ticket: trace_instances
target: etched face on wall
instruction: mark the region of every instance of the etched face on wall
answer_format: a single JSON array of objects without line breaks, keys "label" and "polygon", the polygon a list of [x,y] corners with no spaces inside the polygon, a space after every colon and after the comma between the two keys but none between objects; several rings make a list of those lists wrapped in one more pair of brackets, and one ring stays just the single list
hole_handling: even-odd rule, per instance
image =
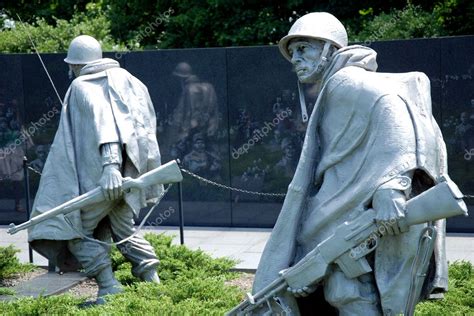
[{"label": "etched face on wall", "polygon": [[324,46],[324,42],[318,40],[301,38],[291,40],[288,46],[288,50],[291,56],[291,62],[300,82],[305,83],[314,83],[321,78],[324,71],[323,67],[318,67],[320,64],[321,56]]}]

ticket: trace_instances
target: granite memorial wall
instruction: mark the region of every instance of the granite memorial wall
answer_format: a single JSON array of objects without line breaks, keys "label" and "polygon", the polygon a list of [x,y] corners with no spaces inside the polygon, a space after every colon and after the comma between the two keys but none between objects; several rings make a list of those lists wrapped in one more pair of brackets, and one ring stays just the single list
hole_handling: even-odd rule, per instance
[{"label": "granite memorial wall", "polygon": [[[113,58],[147,85],[156,110],[158,139],[163,162],[180,158],[183,168],[212,181],[237,188],[264,193],[285,193],[297,165],[306,126],[301,120],[296,79],[289,63],[282,58],[276,47],[241,47],[231,48],[169,50],[136,52],[108,53],[104,57]],[[26,220],[25,181],[23,157],[27,157],[30,166],[29,181],[32,202],[38,186],[39,178],[59,121],[61,105],[36,55],[29,54],[0,55],[0,167],[0,224],[19,223]],[[422,71],[430,77],[432,89],[433,112],[442,130],[448,149],[450,175],[466,194],[474,194],[474,60],[474,36],[447,38],[376,42],[370,44],[378,53],[379,72]],[[271,227],[276,220],[284,197],[252,194],[220,188],[186,175],[182,185],[185,225],[202,226]],[[149,225],[178,225],[178,192],[175,184],[148,221]],[[66,54],[41,54],[61,97],[65,95],[70,82],[67,65],[62,61]],[[474,200],[466,200],[470,206],[470,218],[453,218],[448,220],[448,232],[474,232]],[[307,104],[311,107],[317,97],[314,88],[308,85],[305,89]]]}]

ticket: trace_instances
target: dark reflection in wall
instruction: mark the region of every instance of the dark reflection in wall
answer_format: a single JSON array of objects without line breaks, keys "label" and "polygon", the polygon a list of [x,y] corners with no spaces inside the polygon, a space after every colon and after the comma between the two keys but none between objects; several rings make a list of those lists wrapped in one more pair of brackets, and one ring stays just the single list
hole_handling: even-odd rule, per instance
[{"label": "dark reflection in wall", "polygon": [[[171,50],[108,54],[147,85],[155,107],[157,118],[157,131],[163,162],[179,158],[184,168],[201,176],[220,183],[247,190],[271,193],[285,193],[294,173],[299,157],[306,127],[301,121],[296,79],[289,63],[281,57],[276,47],[250,47],[246,48]],[[423,71],[431,79],[433,112],[443,132],[448,148],[450,174],[466,194],[474,194],[474,66],[472,59],[474,48],[474,36],[454,38],[378,42],[371,45],[378,53],[379,72]],[[41,172],[58,123],[60,104],[36,56],[32,55],[0,55],[0,67],[5,70],[0,82],[0,143],[3,155],[8,147],[23,130],[32,130],[12,155],[0,160],[0,223],[25,221],[24,205],[23,174],[15,171],[15,166],[21,168],[21,157],[26,154],[33,168]],[[184,195],[185,224],[193,225],[272,227],[278,215],[283,199],[225,190],[203,183],[186,175],[183,183]],[[173,188],[149,220],[150,225],[176,225],[178,221],[177,189]],[[48,54],[43,57],[62,98],[71,81],[67,78],[67,66],[62,60],[65,54]],[[448,221],[448,231],[473,232],[474,212],[471,206],[470,218],[455,218]],[[314,86],[304,86],[309,114],[317,95]],[[31,172],[32,196],[36,192],[39,176]]]},{"label": "dark reflection in wall", "polygon": [[[449,172],[451,176],[465,193],[474,194],[474,61],[472,57],[474,50],[474,41],[467,41],[460,38],[453,38],[441,45],[441,75],[433,81],[440,87],[442,100],[442,130],[448,149]],[[469,219],[455,218],[448,220],[448,227],[454,231],[474,231],[474,200],[470,199],[470,215]]]},{"label": "dark reflection in wall", "polygon": [[[233,186],[247,190],[268,193],[285,193],[296,167],[304,135],[305,126],[301,123],[297,91],[296,78],[292,72],[289,63],[279,56],[275,47],[260,47],[256,48],[232,48],[227,51],[228,84],[231,163],[231,177]],[[232,224],[238,226],[272,226],[280,211],[283,198],[254,195],[237,192],[232,192]]]},{"label": "dark reflection in wall", "polygon": [[[25,120],[29,136],[31,141],[31,146],[28,148],[27,155],[30,166],[36,171],[30,171],[30,186],[33,199],[38,188],[41,173],[59,123],[60,116],[62,105],[54,90],[54,89],[41,65],[40,61],[36,55],[22,55],[25,109]],[[71,81],[68,77],[68,67],[63,60],[64,56],[56,54],[49,54],[42,57],[48,70],[51,74],[61,99],[63,98]]]},{"label": "dark reflection in wall", "polygon": [[31,138],[25,133],[25,129],[23,117],[23,90],[21,57],[17,55],[11,55],[0,58],[0,69],[2,69],[2,75],[0,78],[0,222],[22,221],[26,220],[24,192],[23,188],[24,178],[22,166],[25,153],[32,145]]},{"label": "dark reflection in wall", "polygon": [[[163,163],[172,159],[179,159],[185,169],[208,179],[229,185],[229,170],[228,123],[225,49],[206,50],[172,50],[127,54],[124,59],[124,66],[147,85],[156,110],[158,137]],[[185,175],[183,186],[183,197],[186,223],[190,225],[231,225],[231,207],[229,199],[230,192],[209,185]],[[177,193],[175,189],[166,196],[158,214],[170,208],[177,211]],[[178,212],[173,212],[166,221],[158,220],[163,225],[176,225],[178,221]]]}]

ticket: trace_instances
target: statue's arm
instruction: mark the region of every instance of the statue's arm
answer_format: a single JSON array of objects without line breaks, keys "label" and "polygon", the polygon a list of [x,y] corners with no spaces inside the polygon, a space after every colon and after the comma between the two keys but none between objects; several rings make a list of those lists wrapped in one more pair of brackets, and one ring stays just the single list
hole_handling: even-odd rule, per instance
[{"label": "statue's arm", "polygon": [[101,179],[100,177],[99,183],[107,200],[111,200],[118,199],[122,194],[122,183],[123,181],[121,173],[122,159],[122,152],[120,143],[106,143],[101,145],[100,149],[103,169]]},{"label": "statue's arm", "polygon": [[411,189],[411,180],[414,172],[407,172],[397,176],[379,187],[374,194],[372,201],[372,206],[376,213],[375,219],[378,224],[384,224],[389,235],[397,235],[407,231],[408,227],[399,224],[399,221],[405,217],[407,197],[410,193]]}]

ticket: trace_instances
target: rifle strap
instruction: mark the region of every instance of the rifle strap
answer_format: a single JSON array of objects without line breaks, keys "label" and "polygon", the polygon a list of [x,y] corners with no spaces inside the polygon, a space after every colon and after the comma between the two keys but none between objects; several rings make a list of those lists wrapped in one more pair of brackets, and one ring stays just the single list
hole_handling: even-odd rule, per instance
[{"label": "rifle strap", "polygon": [[64,217],[65,221],[70,227],[73,230],[78,234],[84,239],[101,244],[108,247],[112,246],[116,246],[124,243],[128,241],[134,237],[139,233],[146,221],[156,208],[159,204],[164,196],[169,190],[173,184],[169,184],[161,193],[157,198],[157,202],[153,205],[145,216],[142,220],[136,231],[131,235],[117,242],[110,242],[112,243],[102,241],[86,236],[83,232],[79,230],[75,227],[67,216]]},{"label": "rifle strap", "polygon": [[433,252],[435,240],[437,234],[436,229],[430,222],[421,232],[417,251],[411,270],[411,278],[408,297],[404,313],[407,316],[413,316],[414,314],[415,307],[419,299],[430,261]]}]

